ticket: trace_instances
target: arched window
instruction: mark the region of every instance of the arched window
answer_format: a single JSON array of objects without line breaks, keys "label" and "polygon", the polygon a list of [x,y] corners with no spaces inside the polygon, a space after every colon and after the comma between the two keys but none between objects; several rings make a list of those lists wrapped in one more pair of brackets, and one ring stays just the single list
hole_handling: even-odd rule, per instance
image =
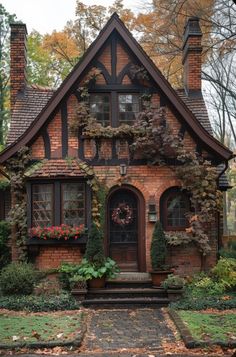
[{"label": "arched window", "polygon": [[162,223],[164,230],[170,231],[173,230],[184,230],[188,226],[188,222],[186,216],[190,209],[190,201],[189,197],[186,193],[175,187],[176,188],[171,188],[164,192],[161,198],[161,210],[160,214]]}]

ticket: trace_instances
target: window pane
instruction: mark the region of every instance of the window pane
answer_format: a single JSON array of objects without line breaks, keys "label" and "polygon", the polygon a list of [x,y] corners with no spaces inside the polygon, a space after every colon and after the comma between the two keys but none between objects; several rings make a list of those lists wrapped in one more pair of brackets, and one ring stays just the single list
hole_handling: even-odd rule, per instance
[{"label": "window pane", "polygon": [[168,198],[166,203],[167,207],[167,226],[172,227],[180,228],[182,227],[186,227],[187,225],[186,213],[188,212],[188,208],[187,199],[183,194],[175,194],[177,195],[172,195]]},{"label": "window pane", "polygon": [[90,96],[90,110],[92,114],[97,120],[100,123],[104,126],[106,126],[110,125],[110,99],[109,95],[105,94],[98,95],[92,94]]},{"label": "window pane", "polygon": [[32,186],[32,224],[34,227],[41,226],[39,227],[51,226],[53,223],[53,214],[52,210],[53,206],[53,185],[51,184],[36,184]]},{"label": "window pane", "polygon": [[62,223],[72,226],[77,226],[85,223],[85,185],[82,183],[66,183],[62,185]]},{"label": "window pane", "polygon": [[139,96],[135,94],[121,94],[118,96],[119,100],[119,123],[121,124],[125,124],[132,125],[134,122],[139,111]]}]

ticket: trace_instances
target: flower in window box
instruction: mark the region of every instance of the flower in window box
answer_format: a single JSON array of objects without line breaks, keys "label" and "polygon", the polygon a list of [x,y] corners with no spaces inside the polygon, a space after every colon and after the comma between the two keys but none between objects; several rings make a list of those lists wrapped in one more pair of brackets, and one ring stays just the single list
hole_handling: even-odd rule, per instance
[{"label": "flower in window box", "polygon": [[34,227],[30,229],[29,228],[29,232],[30,238],[37,238],[46,240],[48,239],[63,240],[67,240],[71,238],[74,239],[79,239],[79,238],[84,231],[84,225],[82,224],[78,226],[73,227],[63,224],[59,226],[41,227]]}]

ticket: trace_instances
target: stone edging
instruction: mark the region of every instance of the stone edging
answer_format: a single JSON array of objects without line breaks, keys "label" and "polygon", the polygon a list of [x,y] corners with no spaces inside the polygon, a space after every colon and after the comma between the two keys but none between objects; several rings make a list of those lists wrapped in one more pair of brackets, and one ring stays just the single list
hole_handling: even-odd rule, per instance
[{"label": "stone edging", "polygon": [[222,347],[232,348],[236,348],[236,341],[227,342],[219,341],[213,341],[209,342],[205,341],[199,341],[194,339],[190,331],[186,325],[183,322],[181,318],[177,312],[172,309],[169,309],[169,314],[170,316],[174,322],[177,328],[180,333],[181,337],[183,340],[186,347],[190,349],[200,347],[205,347],[214,345],[218,345]]},{"label": "stone edging", "polygon": [[83,324],[85,325],[81,327],[81,331],[80,333],[75,339],[66,341],[59,341],[37,342],[25,342],[4,344],[0,344],[0,349],[8,349],[12,350],[20,348],[38,349],[43,348],[65,347],[70,346],[76,347],[80,347],[87,329],[86,324]]}]

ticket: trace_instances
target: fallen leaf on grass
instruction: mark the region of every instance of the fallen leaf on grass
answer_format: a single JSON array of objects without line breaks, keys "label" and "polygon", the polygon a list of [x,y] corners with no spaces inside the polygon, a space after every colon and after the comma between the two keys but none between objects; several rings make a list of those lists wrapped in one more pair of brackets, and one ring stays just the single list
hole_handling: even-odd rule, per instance
[{"label": "fallen leaf on grass", "polygon": [[60,339],[63,335],[63,333],[60,333],[55,336]]},{"label": "fallen leaf on grass", "polygon": [[40,339],[41,335],[38,333],[36,332],[38,331],[32,331],[32,337],[36,338],[37,340]]}]

